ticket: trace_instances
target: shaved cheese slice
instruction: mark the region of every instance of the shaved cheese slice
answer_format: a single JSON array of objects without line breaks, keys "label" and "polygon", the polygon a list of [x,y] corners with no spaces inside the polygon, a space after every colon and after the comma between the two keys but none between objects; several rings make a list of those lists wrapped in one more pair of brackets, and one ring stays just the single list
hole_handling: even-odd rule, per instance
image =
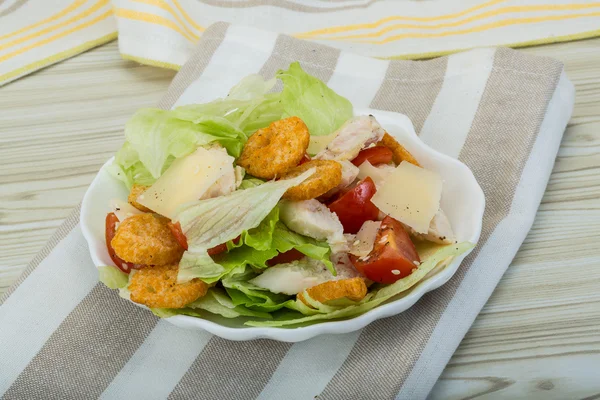
[{"label": "shaved cheese slice", "polygon": [[173,163],[157,181],[141,195],[138,197],[137,201],[157,213],[172,219],[174,218],[178,207],[183,204],[200,199],[214,183],[226,174],[233,176],[233,166],[234,158],[228,155],[224,149],[215,148],[207,149],[200,146],[195,152],[182,158],[176,159]]},{"label": "shaved cheese slice", "polygon": [[381,225],[381,221],[365,221],[359,231],[357,232],[355,240],[352,244],[352,249],[348,252],[358,257],[364,257],[371,253],[379,229]]},{"label": "shaved cheese slice", "polygon": [[378,190],[382,187],[385,180],[395,168],[394,166],[384,164],[376,167],[372,165],[369,161],[365,161],[358,167],[359,169],[358,178],[362,180],[367,177],[371,177],[375,185]]},{"label": "shaved cheese slice", "polygon": [[110,204],[111,209],[121,223],[125,220],[125,219],[134,215],[142,214],[143,212],[134,207],[126,201],[119,199],[111,199]]},{"label": "shaved cheese slice", "polygon": [[371,200],[380,210],[397,220],[407,225],[419,233],[427,233],[432,219],[439,209],[442,189],[442,181],[439,175],[404,161],[386,178],[384,185],[375,194]]},{"label": "shaved cheese slice", "polygon": [[324,150],[327,146],[337,135],[339,131],[335,131],[328,135],[324,136],[317,136],[311,135],[310,138],[309,145],[307,149],[307,153],[311,155],[315,155],[319,153]]}]

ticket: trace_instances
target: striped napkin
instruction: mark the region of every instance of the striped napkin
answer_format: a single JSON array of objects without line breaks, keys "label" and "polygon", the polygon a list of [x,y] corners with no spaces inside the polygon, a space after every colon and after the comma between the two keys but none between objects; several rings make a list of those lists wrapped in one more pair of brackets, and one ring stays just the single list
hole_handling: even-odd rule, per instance
[{"label": "striped napkin", "polygon": [[600,2],[585,0],[443,0],[421,1],[367,0],[111,0],[97,0],[0,0],[0,85],[33,71],[114,39],[118,30],[120,50],[124,58],[156,66],[177,69],[188,59],[207,26],[218,21],[226,21],[282,33],[328,45],[355,53],[374,57],[415,59],[432,57],[472,48],[500,45],[514,47],[573,40],[600,35]]},{"label": "striped napkin", "polygon": [[480,243],[447,284],[423,297],[416,305],[398,316],[376,321],[360,331],[338,335],[325,335],[294,344],[265,340],[230,342],[205,332],[183,330],[122,299],[99,283],[77,220],[80,211],[76,209],[1,301],[0,309],[0,393],[5,399],[87,398],[124,399],[138,398],[267,399],[367,399],[424,399],[511,261],[530,228],[550,174],[560,141],[573,107],[574,89],[557,60],[526,55],[506,48],[474,50],[428,61],[381,61],[344,52],[326,46],[260,30],[219,23],[207,29],[192,56],[174,79],[159,107],[166,108],[202,100],[203,89],[218,87],[224,96],[230,86],[249,73],[259,73],[267,78],[297,59],[308,72],[327,82],[336,91],[359,106],[405,113],[412,119],[421,138],[433,147],[468,164],[485,192],[487,203]]}]

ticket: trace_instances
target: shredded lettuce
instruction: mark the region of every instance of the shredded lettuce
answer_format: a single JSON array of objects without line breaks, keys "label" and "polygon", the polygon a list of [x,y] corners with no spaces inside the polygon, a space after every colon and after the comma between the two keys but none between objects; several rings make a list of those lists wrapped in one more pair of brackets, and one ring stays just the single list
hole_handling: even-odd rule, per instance
[{"label": "shredded lettuce", "polygon": [[188,105],[176,108],[172,113],[177,118],[188,121],[196,122],[200,116],[221,116],[237,126],[249,136],[259,129],[267,126],[272,122],[281,119],[283,112],[283,106],[280,101],[280,93],[267,93],[272,89],[276,82],[275,78],[265,81],[260,75],[254,74],[244,78],[235,86],[231,89],[227,97],[223,99],[218,99],[209,103]]},{"label": "shredded lettuce", "polygon": [[306,73],[298,63],[292,63],[287,71],[278,71],[277,76],[284,84],[282,92],[270,93],[277,79],[264,80],[260,75],[247,76],[231,89],[227,97],[203,104],[186,105],[173,110],[141,109],[127,122],[125,129],[126,141],[115,157],[115,162],[108,170],[130,188],[133,183],[151,185],[169,167],[173,160],[191,153],[198,147],[215,141],[224,146],[232,156],[238,157],[245,142],[251,134],[275,121],[290,116],[297,116],[303,119],[312,135],[326,135],[336,130],[343,122],[352,117],[352,105],[348,100],[338,95],[318,79]]},{"label": "shredded lettuce", "polygon": [[235,304],[223,289],[213,287],[209,289],[206,295],[195,301],[189,304],[184,308],[179,309],[167,308],[151,308],[150,310],[157,316],[161,318],[168,318],[177,315],[185,315],[202,318],[207,317],[202,313],[206,312],[227,318],[250,317],[268,319],[272,318],[268,312],[250,309],[243,305]]},{"label": "shredded lettuce", "polygon": [[333,265],[329,259],[330,253],[329,245],[325,242],[320,242],[308,237],[303,236],[289,230],[283,223],[278,221],[273,230],[269,247],[262,250],[246,245],[233,248],[228,252],[217,257],[217,262],[222,266],[228,270],[233,270],[234,268],[246,265],[250,265],[258,269],[268,268],[267,261],[281,253],[294,249],[299,251],[307,256],[322,261],[333,274],[335,272]]},{"label": "shredded lettuce", "polygon": [[265,183],[264,181],[257,178],[249,177],[243,179],[240,185],[239,190],[243,190],[259,186]]},{"label": "shredded lettuce", "polygon": [[311,315],[317,312],[308,307],[294,297],[283,294],[275,294],[263,288],[257,287],[248,281],[258,275],[251,268],[247,268],[244,272],[227,276],[222,279],[222,283],[231,299],[234,305],[242,305],[250,309],[266,312],[270,313],[284,308],[291,309],[306,315]]},{"label": "shredded lettuce", "polygon": [[264,251],[272,248],[273,236],[277,222],[279,221],[279,209],[276,205],[263,221],[255,228],[249,230],[242,233],[241,238],[238,245],[245,245],[260,251]]},{"label": "shredded lettuce", "polygon": [[227,318],[234,318],[240,316],[246,316],[270,319],[271,315],[266,312],[258,311],[249,309],[242,305],[234,304],[231,299],[223,289],[217,288],[211,288],[207,293],[207,294],[194,302],[189,304],[187,307],[195,309],[202,309],[212,313],[221,315]]},{"label": "shredded lettuce", "polygon": [[175,118],[172,112],[158,109],[142,109],[135,113],[127,123],[125,129],[126,142],[116,155],[113,171],[118,168],[123,175],[116,176],[130,186],[132,183],[151,184],[168,168],[175,158],[182,157],[191,153],[198,147],[216,141],[225,147],[231,155],[238,156],[247,138],[246,134],[225,118],[214,116],[203,116],[192,122]]},{"label": "shredded lettuce", "polygon": [[188,250],[184,253],[179,265],[178,282],[184,282],[198,277],[209,284],[216,281],[229,272],[227,268],[215,262],[208,254],[207,249],[234,239],[242,233],[258,226],[273,209],[286,190],[302,182],[314,173],[313,168],[298,176],[290,179],[275,181],[271,181],[259,186],[249,189],[236,191],[228,195],[194,202],[182,207],[177,214],[176,220],[179,221],[188,241]]},{"label": "shredded lettuce", "polygon": [[341,305],[337,306],[322,304],[311,298],[306,291],[302,293],[316,313],[309,315],[304,315],[301,311],[295,312],[273,313],[273,320],[267,321],[248,321],[244,324],[251,326],[266,326],[277,327],[312,323],[321,320],[328,320],[352,317],[362,314],[387,301],[396,296],[406,292],[420,282],[440,264],[445,265],[453,258],[471,249],[475,246],[467,241],[463,243],[441,247],[418,267],[416,271],[392,284],[371,289],[369,295],[360,302],[352,305]]},{"label": "shredded lettuce", "polygon": [[302,119],[307,126],[311,135],[318,136],[328,135],[338,129],[342,124],[353,116],[353,107],[349,100],[337,94],[319,79],[306,73],[301,67],[299,62],[293,62],[287,70],[279,70],[276,76],[285,84],[281,93],[281,100],[286,116],[296,116]]}]

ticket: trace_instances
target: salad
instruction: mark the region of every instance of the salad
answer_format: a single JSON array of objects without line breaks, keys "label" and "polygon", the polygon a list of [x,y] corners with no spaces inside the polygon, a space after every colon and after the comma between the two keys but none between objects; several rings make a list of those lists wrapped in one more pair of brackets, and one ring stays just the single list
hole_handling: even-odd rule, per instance
[{"label": "salad", "polygon": [[[246,77],[230,91],[227,97],[207,103],[188,105],[169,110],[140,109],[125,126],[126,141],[109,167],[109,173],[128,187],[129,197],[111,200],[111,212],[106,215],[106,246],[114,265],[99,268],[100,280],[125,298],[151,309],[159,317],[182,315],[203,318],[214,314],[227,318],[241,318],[249,326],[291,326],[360,315],[406,291],[474,246],[470,242],[457,243],[450,223],[440,205],[443,182],[439,175],[426,168],[370,115],[354,116],[352,103],[303,70],[297,61],[268,81],[256,74]],[[284,85],[280,92],[273,91],[277,78]]]}]

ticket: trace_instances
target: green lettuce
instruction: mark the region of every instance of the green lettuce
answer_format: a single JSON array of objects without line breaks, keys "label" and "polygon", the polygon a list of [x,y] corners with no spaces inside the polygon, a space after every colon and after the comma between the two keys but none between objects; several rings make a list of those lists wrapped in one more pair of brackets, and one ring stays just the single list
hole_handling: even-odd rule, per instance
[{"label": "green lettuce", "polygon": [[135,113],[127,123],[125,129],[126,142],[115,156],[115,164],[110,171],[130,186],[135,183],[150,185],[170,166],[174,159],[190,154],[198,147],[213,142],[217,142],[224,146],[232,156],[238,156],[248,136],[234,124],[221,116],[201,116],[193,122],[176,118],[171,111],[156,109],[141,109]]},{"label": "green lettuce", "polygon": [[194,104],[179,107],[172,111],[173,115],[180,119],[193,122],[197,121],[199,117],[208,115],[223,117],[238,127],[248,135],[250,135],[259,129],[267,126],[272,122],[281,119],[284,111],[280,99],[280,93],[268,93],[275,84],[276,79],[264,80],[260,75],[254,74],[244,78],[235,86],[231,89],[227,97],[203,104]]},{"label": "green lettuce", "polygon": [[115,266],[99,266],[98,269],[99,276],[99,280],[109,288],[112,289],[118,289],[125,288],[128,283],[129,275],[123,272]]},{"label": "green lettuce", "polygon": [[279,70],[276,76],[285,84],[281,93],[281,102],[285,111],[285,116],[296,116],[302,119],[307,126],[311,135],[320,136],[327,135],[338,129],[344,122],[353,117],[353,107],[349,100],[337,94],[318,78],[310,75],[303,70],[298,62],[293,62],[287,70]]},{"label": "green lettuce", "polygon": [[182,106],[173,110],[141,109],[127,122],[125,129],[126,141],[115,157],[115,161],[109,168],[110,173],[129,187],[133,184],[151,185],[171,164],[173,160],[191,153],[198,147],[215,141],[224,146],[233,157],[239,156],[245,142],[251,134],[275,121],[290,116],[297,116],[303,119],[312,135],[326,135],[336,130],[343,122],[352,117],[352,106],[348,100],[338,95],[318,79],[306,73],[298,63],[292,63],[287,71],[278,71],[277,76],[284,84],[282,92],[270,94],[276,79],[265,80],[259,75],[249,75],[232,88],[227,97],[207,103]]},{"label": "green lettuce", "polygon": [[195,278],[199,278],[208,283],[215,282],[230,271],[229,267],[217,263],[209,256],[207,250],[217,245],[233,240],[244,232],[256,227],[269,215],[287,189],[302,182],[315,172],[313,168],[298,176],[290,179],[275,181],[271,181],[256,187],[237,191],[227,195],[209,199],[196,201],[183,206],[176,215],[176,220],[179,221],[188,241],[188,250],[184,253],[179,265],[178,281],[183,282]]},{"label": "green lettuce", "polygon": [[232,300],[223,289],[217,288],[211,288],[206,295],[186,306],[189,308],[205,310],[214,314],[218,314],[227,318],[235,318],[241,316],[257,317],[260,318],[270,319],[271,315],[266,312],[253,310],[249,309],[242,305],[238,304],[234,304]]},{"label": "green lettuce", "polygon": [[301,313],[307,315],[318,313],[294,297],[283,294],[275,294],[263,288],[258,287],[248,281],[258,275],[252,268],[246,268],[244,272],[232,274],[223,278],[222,283],[231,299],[233,304],[238,305],[242,305],[250,309],[271,313],[284,308],[290,309]]},{"label": "green lettuce", "polygon": [[308,237],[303,236],[289,230],[283,223],[278,221],[275,225],[271,238],[269,247],[262,250],[256,248],[249,245],[240,246],[233,248],[228,252],[216,257],[216,262],[229,271],[241,266],[250,265],[257,269],[263,269],[268,267],[267,261],[282,253],[295,249],[309,257],[316,259],[324,263],[331,272],[335,274],[334,266],[329,259],[330,253],[329,245],[325,242],[321,242]]},{"label": "green lettuce", "polygon": [[184,308],[177,309],[169,308],[151,308],[150,310],[157,316],[161,318],[168,318],[177,315],[184,315],[202,318],[207,317],[202,313],[207,312],[227,318],[250,317],[268,319],[272,318],[270,314],[263,311],[250,309],[242,305],[237,305],[233,303],[231,299],[223,289],[213,287],[208,291],[206,295],[195,301],[189,304]]},{"label": "green lettuce", "polygon": [[458,244],[440,247],[428,258],[410,275],[397,281],[391,285],[379,286],[370,289],[370,293],[361,301],[351,305],[337,305],[323,304],[311,298],[306,291],[302,294],[316,312],[311,315],[305,315],[300,311],[273,312],[273,321],[248,321],[244,324],[251,326],[266,326],[277,327],[293,325],[304,325],[320,321],[353,317],[364,313],[389,300],[396,296],[406,293],[421,281],[437,267],[442,267],[448,264],[452,258],[464,253],[474,247],[472,243],[465,242]]}]

